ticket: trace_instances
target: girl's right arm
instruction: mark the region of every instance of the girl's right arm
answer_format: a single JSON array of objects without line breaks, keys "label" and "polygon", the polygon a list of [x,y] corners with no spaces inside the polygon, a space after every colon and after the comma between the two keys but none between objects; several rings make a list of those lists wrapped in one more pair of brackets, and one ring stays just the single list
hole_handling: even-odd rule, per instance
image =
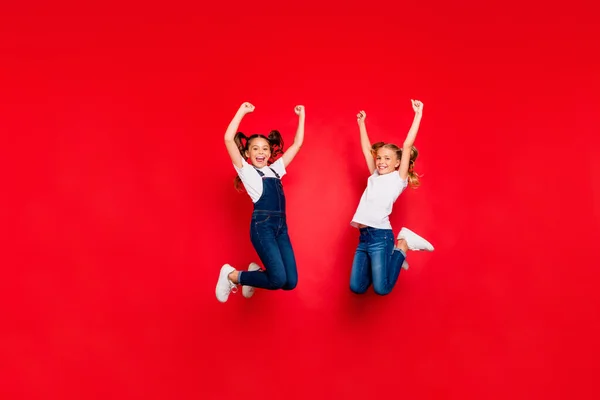
[{"label": "girl's right arm", "polygon": [[224,138],[226,147],[232,161],[235,166],[242,169],[242,157],[240,151],[235,142],[234,139],[237,132],[242,119],[248,113],[253,112],[255,108],[251,103],[245,102],[240,107],[226,130]]},{"label": "girl's right arm", "polygon": [[360,111],[357,115],[357,119],[359,127],[360,135],[361,148],[365,158],[370,174],[373,174],[375,167],[375,161],[373,156],[371,152],[371,144],[367,132],[365,123],[366,115],[365,111]]}]

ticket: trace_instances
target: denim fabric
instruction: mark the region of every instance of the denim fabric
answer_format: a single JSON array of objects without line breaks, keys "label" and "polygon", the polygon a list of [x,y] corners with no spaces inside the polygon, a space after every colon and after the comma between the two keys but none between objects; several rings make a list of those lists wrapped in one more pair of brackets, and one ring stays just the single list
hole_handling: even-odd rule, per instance
[{"label": "denim fabric", "polygon": [[391,292],[398,278],[401,268],[406,256],[402,250],[394,247],[394,236],[392,230],[367,227],[360,229],[359,243],[354,256],[350,281],[350,288],[354,293],[361,294],[365,293],[372,283],[375,293],[381,295],[386,295]]},{"label": "denim fabric", "polygon": [[288,233],[286,214],[286,202],[282,184],[279,178],[265,177],[261,171],[256,170],[263,178],[263,192],[259,200],[255,203],[251,221],[250,231],[251,241],[265,268],[265,271],[241,271],[238,278],[240,284],[259,288],[274,290],[278,289],[291,290],[297,286],[298,278],[295,256]]}]

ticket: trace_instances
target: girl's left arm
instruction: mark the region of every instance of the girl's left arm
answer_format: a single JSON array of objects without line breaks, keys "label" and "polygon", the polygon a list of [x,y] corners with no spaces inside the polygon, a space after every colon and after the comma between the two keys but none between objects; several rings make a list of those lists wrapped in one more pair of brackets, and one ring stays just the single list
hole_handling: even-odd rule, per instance
[{"label": "girl's left arm", "polygon": [[423,103],[418,100],[411,100],[413,109],[415,113],[413,121],[403,145],[402,157],[400,164],[399,171],[401,179],[406,180],[408,176],[408,170],[409,170],[412,147],[414,143],[419,129],[420,123],[422,117]]},{"label": "girl's left arm", "polygon": [[305,113],[305,109],[303,105],[299,105],[295,107],[295,112],[299,117],[298,121],[298,125],[294,141],[292,145],[284,153],[282,157],[285,168],[290,164],[299,151],[303,143],[304,137]]}]

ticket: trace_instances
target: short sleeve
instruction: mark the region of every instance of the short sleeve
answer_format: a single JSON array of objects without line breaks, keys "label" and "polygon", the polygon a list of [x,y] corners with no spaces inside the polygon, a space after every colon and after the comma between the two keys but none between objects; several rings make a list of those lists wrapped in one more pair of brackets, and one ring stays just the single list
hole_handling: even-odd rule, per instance
[{"label": "short sleeve", "polygon": [[[241,168],[237,167],[237,166],[234,162],[233,165],[238,175],[242,175],[246,173],[246,171],[250,166],[245,159],[242,158],[241,160],[242,166]],[[240,177],[241,179],[241,176]]]},{"label": "short sleeve", "polygon": [[408,185],[408,178],[404,179],[401,178],[399,173],[394,174],[397,175],[397,179],[396,181],[401,190],[404,190]]},{"label": "short sleeve", "polygon": [[390,186],[393,187],[401,192],[408,186],[408,178],[404,179],[402,179],[398,171],[389,174],[388,177],[387,181]]},{"label": "short sleeve", "polygon": [[281,179],[287,172],[284,164],[283,157],[280,157],[279,159],[269,166],[279,175]]},{"label": "short sleeve", "polygon": [[252,165],[248,164],[246,160],[242,159],[242,167],[238,168],[234,163],[233,165],[245,188],[247,192],[255,203],[262,194],[263,188],[263,184],[261,176],[257,172]]}]

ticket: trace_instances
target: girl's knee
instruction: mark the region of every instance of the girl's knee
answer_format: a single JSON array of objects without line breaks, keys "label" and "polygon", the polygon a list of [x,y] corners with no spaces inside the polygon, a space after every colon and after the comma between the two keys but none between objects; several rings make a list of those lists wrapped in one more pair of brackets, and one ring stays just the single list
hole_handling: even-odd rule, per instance
[{"label": "girl's knee", "polygon": [[362,287],[351,282],[350,285],[350,289],[353,293],[358,294],[365,294],[367,290],[369,288],[364,286]]},{"label": "girl's knee", "polygon": [[297,279],[293,280],[288,280],[284,286],[281,288],[284,290],[293,290],[296,288],[297,284]]},{"label": "girl's knee", "polygon": [[282,289],[285,285],[286,283],[285,278],[277,277],[272,277],[269,281],[271,288],[276,290],[278,289]]},{"label": "girl's knee", "polygon": [[374,291],[377,295],[382,296],[388,295],[391,291],[391,289],[383,287],[384,286],[378,285],[373,285],[373,287]]},{"label": "girl's knee", "polygon": [[281,268],[271,268],[271,271],[267,266],[266,270],[268,274],[270,287],[271,289],[275,290],[283,288],[286,284],[287,278],[285,271]]}]

